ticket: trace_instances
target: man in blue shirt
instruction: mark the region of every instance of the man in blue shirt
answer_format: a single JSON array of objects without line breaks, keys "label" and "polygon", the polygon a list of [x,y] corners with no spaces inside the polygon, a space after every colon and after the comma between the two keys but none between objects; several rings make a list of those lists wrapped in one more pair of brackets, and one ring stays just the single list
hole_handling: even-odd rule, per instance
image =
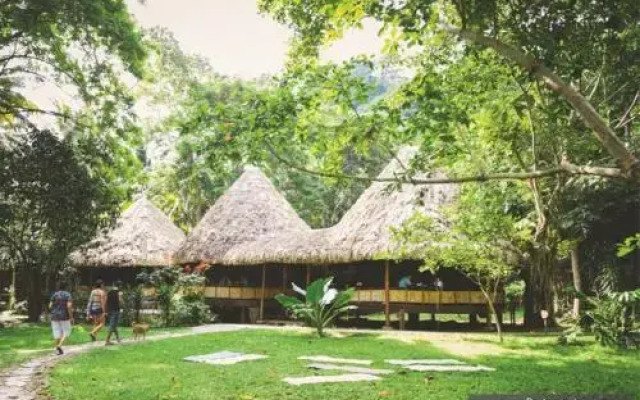
[{"label": "man in blue shirt", "polygon": [[58,355],[63,355],[62,345],[67,337],[71,334],[73,319],[72,297],[68,290],[68,286],[66,282],[61,282],[58,287],[60,288],[52,295],[49,305],[51,325],[56,349]]},{"label": "man in blue shirt", "polygon": [[401,278],[398,284],[398,287],[402,289],[407,289],[412,286],[412,282],[411,277],[410,275],[406,275]]}]

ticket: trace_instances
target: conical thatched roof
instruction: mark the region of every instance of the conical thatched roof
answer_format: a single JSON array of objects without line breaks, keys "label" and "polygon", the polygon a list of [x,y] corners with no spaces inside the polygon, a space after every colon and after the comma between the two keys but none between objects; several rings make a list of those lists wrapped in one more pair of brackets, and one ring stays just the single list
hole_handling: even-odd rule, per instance
[{"label": "conical thatched roof", "polygon": [[[426,185],[403,184],[396,188],[390,187],[388,182],[374,182],[363,193],[352,207],[343,217],[340,222],[331,228],[316,230],[303,235],[285,235],[270,239],[265,239],[235,247],[228,252],[225,258],[226,263],[235,265],[267,263],[330,264],[376,259],[388,252],[393,251],[393,242],[390,228],[399,226],[417,211],[439,219],[439,209],[441,205],[452,201],[456,191],[455,185],[448,184]],[[417,152],[417,147],[404,147],[380,174],[378,178],[391,178],[395,175],[402,174]],[[426,178],[429,174],[419,174],[414,179]]]},{"label": "conical thatched roof", "polygon": [[[442,218],[440,210],[441,206],[452,202],[456,192],[456,185],[450,184],[417,185],[411,184],[403,184],[398,188],[390,188],[388,183],[382,182],[374,182],[360,197],[334,228],[339,232],[338,236],[343,245],[351,248],[351,260],[365,260],[374,259],[381,254],[395,250],[391,235],[391,228],[399,226],[418,211],[437,220]],[[418,147],[404,147],[399,152],[396,158],[389,163],[379,176],[381,178],[391,178],[398,174],[402,174],[418,151]],[[434,174],[423,173],[412,177],[416,179],[427,178],[431,176],[442,176],[438,173]]]},{"label": "conical thatched roof", "polygon": [[79,266],[115,266],[120,267],[143,266],[167,266],[173,264],[173,255],[185,239],[185,234],[174,225],[172,221],[149,201],[144,197],[138,200],[121,215],[113,229],[107,233],[90,242],[71,254],[70,258],[73,264]]},{"label": "conical thatched roof", "polygon": [[311,230],[297,214],[288,202],[258,168],[252,167],[246,167],[244,172],[228,190],[216,202],[208,211],[198,225],[188,237],[176,255],[176,260],[181,263],[192,263],[203,262],[213,264],[219,264],[227,251],[234,246],[261,238],[267,238],[289,233],[302,234]]}]

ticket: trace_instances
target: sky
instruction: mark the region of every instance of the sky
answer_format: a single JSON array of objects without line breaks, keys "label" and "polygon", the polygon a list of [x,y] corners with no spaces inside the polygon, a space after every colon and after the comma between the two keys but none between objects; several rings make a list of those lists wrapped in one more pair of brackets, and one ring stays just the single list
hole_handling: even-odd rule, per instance
[{"label": "sky", "polygon": [[[258,12],[256,0],[147,0],[143,2],[139,0],[126,0],[130,11],[142,27],[147,28],[162,26],[168,28],[174,35],[186,53],[201,55],[208,59],[214,70],[219,73],[243,79],[252,79],[266,74],[271,75],[276,74],[283,69],[292,32],[289,28]],[[360,54],[376,55],[381,53],[382,41],[377,35],[380,25],[372,21],[365,21],[363,29],[347,32],[343,38],[321,52],[321,59],[340,62]],[[53,84],[41,83],[31,83],[23,91],[26,96],[44,109],[54,109],[56,103],[61,102],[75,108],[80,106],[74,95]],[[53,119],[43,117],[44,126],[52,125]]]},{"label": "sky", "polygon": [[[143,4],[136,0],[127,0],[130,10],[143,27],[163,26],[172,31],[185,52],[204,56],[208,58],[215,71],[227,75],[250,79],[266,74],[277,74],[283,67],[288,47],[288,41],[292,34],[288,27],[279,24],[268,16],[259,14],[255,0],[146,0]],[[330,48],[323,50],[323,60],[342,61],[359,54],[379,54],[382,41],[376,36],[379,26],[372,22],[367,22],[362,30],[352,31]]]}]

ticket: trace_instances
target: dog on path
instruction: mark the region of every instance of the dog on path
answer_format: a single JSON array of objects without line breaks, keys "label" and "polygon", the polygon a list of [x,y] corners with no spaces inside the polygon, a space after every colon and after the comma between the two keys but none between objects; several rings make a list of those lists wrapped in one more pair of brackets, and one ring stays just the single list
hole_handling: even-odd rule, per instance
[{"label": "dog on path", "polygon": [[141,323],[134,323],[132,324],[133,334],[133,339],[137,341],[140,337],[140,339],[145,340],[146,338],[146,334],[149,330],[150,328],[149,324]]}]

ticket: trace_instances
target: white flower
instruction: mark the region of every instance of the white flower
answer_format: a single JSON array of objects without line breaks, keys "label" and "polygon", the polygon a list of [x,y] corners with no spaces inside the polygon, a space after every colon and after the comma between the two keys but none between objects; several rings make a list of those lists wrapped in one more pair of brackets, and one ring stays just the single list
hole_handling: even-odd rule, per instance
[{"label": "white flower", "polygon": [[292,281],[292,287],[294,291],[304,296],[306,296],[306,291],[299,287],[294,283]]},{"label": "white flower", "polygon": [[321,300],[320,303],[323,307],[333,302],[336,297],[338,293],[336,289],[332,288],[326,291]]},{"label": "white flower", "polygon": [[331,284],[333,280],[333,278],[330,278],[326,283],[323,289],[323,292],[326,293],[327,293]]}]

